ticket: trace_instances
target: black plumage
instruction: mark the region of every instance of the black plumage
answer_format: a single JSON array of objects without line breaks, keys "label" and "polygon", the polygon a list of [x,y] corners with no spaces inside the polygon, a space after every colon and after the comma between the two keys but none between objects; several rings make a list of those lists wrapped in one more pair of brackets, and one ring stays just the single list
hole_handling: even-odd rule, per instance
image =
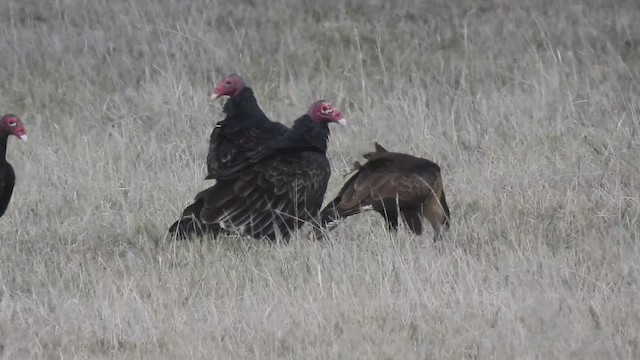
[{"label": "black plumage", "polygon": [[401,153],[389,152],[376,142],[374,151],[363,156],[368,160],[365,164],[355,163],[356,173],[347,180],[334,200],[323,208],[318,218],[321,228],[333,228],[343,219],[367,210],[374,210],[384,217],[390,229],[397,230],[399,216],[404,219],[411,231],[419,235],[423,232],[422,217],[426,218],[431,224],[434,230],[434,241],[438,239],[442,231],[449,228],[450,213],[447,205],[439,165],[429,160]]},{"label": "black plumage", "polygon": [[213,100],[223,96],[230,96],[223,108],[226,117],[217,123],[211,134],[207,159],[207,174],[206,179],[214,179],[214,173],[226,170],[245,160],[245,154],[256,149],[265,142],[275,139],[285,134],[290,129],[281,123],[272,121],[266,116],[258,104],[252,89],[246,86],[242,78],[235,73],[224,78],[215,88],[212,96]]},{"label": "black plumage", "polygon": [[14,135],[23,141],[27,141],[27,138],[25,130],[21,120],[17,116],[8,114],[0,118],[0,217],[3,216],[7,209],[12,196],[15,183],[15,175],[14,170],[11,164],[6,161],[6,149],[9,135]]},{"label": "black plumage", "polygon": [[267,239],[273,241],[279,236],[284,240],[288,239],[292,231],[316,217],[323,201],[331,171],[326,154],[329,131],[328,123],[332,122],[345,123],[342,114],[324,101],[317,101],[312,105],[307,113],[295,121],[291,129],[282,136],[263,145],[245,154],[244,159],[226,170],[212,174],[217,181],[215,185],[197,195],[194,203],[183,212],[183,217],[171,226],[169,231],[182,238],[209,232],[216,234],[223,230],[247,235],[257,239]]}]

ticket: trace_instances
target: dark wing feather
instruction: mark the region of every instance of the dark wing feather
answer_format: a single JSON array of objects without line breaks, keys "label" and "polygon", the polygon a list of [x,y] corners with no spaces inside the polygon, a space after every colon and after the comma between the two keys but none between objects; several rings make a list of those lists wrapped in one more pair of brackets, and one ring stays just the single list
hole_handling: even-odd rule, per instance
[{"label": "dark wing feather", "polygon": [[11,199],[15,182],[15,174],[13,169],[10,164],[6,162],[0,166],[0,217],[3,216],[8,206]]},{"label": "dark wing feather", "polygon": [[268,130],[257,128],[242,129],[237,127],[232,124],[225,124],[229,120],[225,120],[217,125],[212,132],[210,139],[210,143],[207,158],[207,167],[208,175],[206,179],[217,178],[216,174],[227,171],[244,163],[247,159],[246,154],[259,149],[262,144],[279,137],[286,132],[288,128],[282,124],[273,122]]},{"label": "dark wing feather", "polygon": [[320,209],[330,175],[329,162],[323,154],[306,152],[270,158],[240,172],[234,178],[221,180],[214,186],[215,190],[208,193],[204,199],[204,207],[201,213],[202,221],[208,224],[218,223],[226,229],[238,231],[255,238],[266,238],[274,240],[277,232],[286,240],[293,230],[314,217]]},{"label": "dark wing feather", "polygon": [[280,137],[288,131],[288,127],[280,123],[272,121],[267,117],[259,106],[251,88],[246,87],[238,94],[228,99],[224,106],[225,119],[217,123],[210,136],[209,149],[207,157],[207,179],[215,178],[215,173],[229,168],[244,160],[245,153],[256,149],[265,142]]},{"label": "dark wing feather", "polygon": [[215,126],[210,136],[209,147],[206,160],[208,175],[221,168],[223,164],[227,163],[235,151],[235,147],[229,146],[223,137],[223,131],[224,121],[220,121]]},{"label": "dark wing feather", "polygon": [[202,222],[200,215],[204,206],[204,199],[208,196],[215,196],[216,189],[215,185],[198,193],[194,198],[194,202],[185,209],[182,214],[180,219],[173,223],[170,227],[168,232],[171,235],[175,234],[176,238],[181,239],[186,239],[195,236],[201,236],[207,234],[217,235],[224,232],[218,224],[207,225]]}]

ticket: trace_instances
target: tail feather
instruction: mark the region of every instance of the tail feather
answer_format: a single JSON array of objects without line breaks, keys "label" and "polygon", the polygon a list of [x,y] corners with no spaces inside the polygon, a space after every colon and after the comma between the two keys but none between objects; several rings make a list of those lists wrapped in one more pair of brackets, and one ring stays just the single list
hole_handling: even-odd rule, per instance
[{"label": "tail feather", "polygon": [[173,237],[183,240],[195,237],[200,237],[206,234],[211,234],[218,235],[222,230],[218,224],[204,224],[200,218],[200,213],[204,205],[204,199],[201,197],[183,211],[181,218],[172,224],[167,232]]},{"label": "tail feather", "polygon": [[377,142],[376,141],[374,145],[375,147],[375,151],[378,152],[388,152],[388,150],[386,149],[381,145]]},{"label": "tail feather", "polygon": [[368,160],[372,160],[380,156],[384,156],[384,154],[389,152],[388,150],[383,147],[383,146],[376,142],[375,142],[374,146],[376,151],[364,154],[363,153],[363,157]]},{"label": "tail feather", "polygon": [[183,240],[189,239],[195,237],[200,237],[210,233],[216,235],[220,232],[220,228],[216,226],[212,226],[203,224],[194,217],[184,217],[173,223],[169,230],[169,234],[175,235],[176,239]]}]

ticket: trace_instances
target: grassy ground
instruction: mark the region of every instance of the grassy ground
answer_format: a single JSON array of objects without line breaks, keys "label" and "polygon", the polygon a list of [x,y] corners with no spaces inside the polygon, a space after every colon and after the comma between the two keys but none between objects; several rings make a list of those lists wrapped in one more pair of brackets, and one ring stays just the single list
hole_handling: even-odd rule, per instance
[{"label": "grassy ground", "polygon": [[[0,223],[0,348],[6,359],[64,358],[193,359],[287,358],[304,359],[640,359],[640,265],[638,176],[640,87],[640,6],[634,1],[419,1],[235,1],[8,0],[0,3],[0,111],[20,114],[26,125],[30,142],[9,141],[8,157],[19,177],[12,203]],[[196,192],[210,185],[203,180],[208,137],[214,123],[222,118],[220,104],[208,105],[207,94],[214,82],[230,72],[240,72],[256,92],[262,108],[273,118],[289,124],[315,99],[325,97],[345,112],[350,127],[333,127],[329,154],[334,174],[326,198],[334,196],[352,163],[376,141],[391,149],[426,157],[440,163],[453,219],[449,240],[433,245],[430,235],[388,234],[380,218],[369,214],[351,218],[327,242],[311,243],[301,234],[288,246],[271,246],[240,238],[176,244],[165,238],[166,229]]]}]

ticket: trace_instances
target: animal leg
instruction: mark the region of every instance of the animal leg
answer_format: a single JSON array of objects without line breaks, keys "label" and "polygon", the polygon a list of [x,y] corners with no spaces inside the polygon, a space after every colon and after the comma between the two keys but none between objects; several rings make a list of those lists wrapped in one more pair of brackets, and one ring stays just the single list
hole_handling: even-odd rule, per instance
[{"label": "animal leg", "polygon": [[386,207],[376,211],[387,221],[388,230],[393,231],[397,231],[399,223],[398,220],[398,213],[397,208],[394,203],[394,205]]},{"label": "animal leg", "polygon": [[423,230],[422,221],[422,217],[420,213],[420,209],[412,208],[407,208],[400,210],[406,223],[410,230],[417,235],[421,235]]}]

